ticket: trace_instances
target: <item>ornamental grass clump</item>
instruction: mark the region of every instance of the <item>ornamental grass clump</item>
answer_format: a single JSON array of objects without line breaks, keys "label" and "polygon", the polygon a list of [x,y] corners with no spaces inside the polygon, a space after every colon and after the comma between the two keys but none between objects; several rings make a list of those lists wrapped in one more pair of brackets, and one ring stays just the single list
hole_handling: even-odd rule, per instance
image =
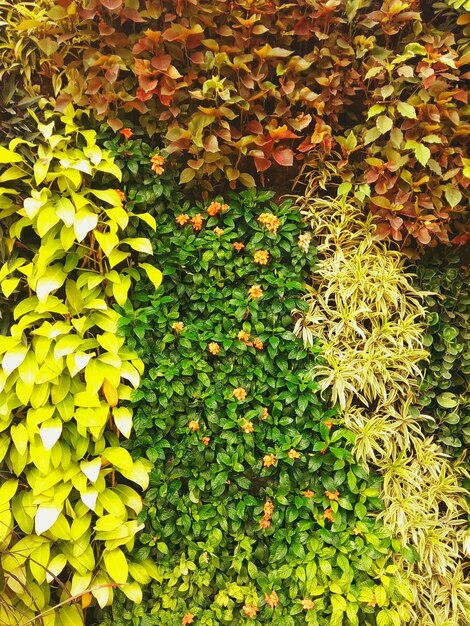
[{"label": "ornamental grass clump", "polygon": [[298,200],[299,208],[311,227],[318,246],[319,260],[305,297],[309,308],[306,313],[299,311],[295,331],[309,345],[321,340],[323,362],[312,367],[312,377],[318,381],[323,392],[330,391],[332,402],[338,405],[343,422],[355,435],[354,453],[362,465],[376,468],[383,477],[381,495],[385,506],[378,516],[409,553],[396,559],[401,571],[406,571],[414,586],[413,623],[422,626],[466,626],[470,616],[470,587],[465,579],[464,558],[466,535],[467,492],[460,482],[467,472],[461,462],[452,464],[434,439],[426,434],[424,424],[431,418],[420,414],[417,397],[423,362],[429,357],[423,343],[425,314],[423,300],[428,294],[415,287],[399,252],[390,250],[374,239],[375,225],[348,201],[316,198],[308,193]]}]

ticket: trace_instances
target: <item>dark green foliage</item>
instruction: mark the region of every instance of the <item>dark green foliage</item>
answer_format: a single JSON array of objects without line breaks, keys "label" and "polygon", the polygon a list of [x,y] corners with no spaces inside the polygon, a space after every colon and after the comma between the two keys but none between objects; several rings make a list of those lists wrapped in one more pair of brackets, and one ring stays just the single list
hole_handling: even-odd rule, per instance
[{"label": "dark green foliage", "polygon": [[422,394],[420,399],[424,407],[424,412],[433,417],[427,424],[428,431],[435,434],[448,453],[457,456],[466,451],[470,442],[470,398],[469,394],[470,380],[470,271],[458,254],[446,251],[439,254],[434,250],[432,255],[425,257],[418,267],[418,279],[422,288],[435,293],[425,298],[429,310],[428,327],[425,343],[430,352],[430,359],[421,388]]},{"label": "dark green foliage", "polygon": [[[392,541],[369,513],[380,510],[379,483],[355,463],[350,452],[352,434],[335,421],[335,411],[327,410],[309,373],[319,349],[306,351],[292,333],[292,309],[302,307],[303,284],[316,255],[312,247],[308,253],[296,244],[303,227],[299,214],[286,202],[278,207],[270,202],[272,193],[248,191],[225,198],[231,208],[211,218],[204,206],[157,209],[157,230],[153,240],[156,266],[164,272],[163,286],[154,294],[147,281],[138,284],[131,301],[120,312],[127,345],[139,350],[147,368],[140,387],[132,399],[135,411],[135,437],[125,444],[135,456],[144,455],[155,464],[141,519],[147,525],[133,554],[136,563],[150,556],[157,564],[161,576],[146,592],[141,606],[114,604],[113,613],[102,617],[101,625],[178,626],[187,611],[197,616],[197,624],[334,624],[347,612],[351,625],[367,622],[373,625],[380,606],[407,619],[403,596],[410,597],[406,585],[387,568]],[[179,227],[174,219],[182,213],[205,218],[202,231],[193,230],[191,222]],[[264,212],[279,217],[279,232],[269,232],[257,219]],[[256,250],[267,250],[270,256],[266,267],[252,262]],[[276,591],[280,602],[274,610],[267,605],[265,595]],[[261,299],[250,298],[247,291],[255,284],[264,289]],[[256,619],[248,619],[243,607],[254,605],[260,610]],[[232,396],[236,387],[247,390],[247,399],[239,401]],[[304,610],[300,602],[306,597],[315,600],[315,609]],[[275,455],[275,464],[265,468],[264,455]],[[214,342],[221,348],[216,356],[208,348]],[[237,253],[232,243],[243,242],[246,247]],[[382,573],[388,588],[373,580]],[[263,345],[262,350],[250,345],[256,337]],[[247,421],[252,423],[254,433],[244,432]],[[172,327],[178,322],[185,324],[182,333]],[[243,341],[237,335],[242,330],[251,336]],[[198,422],[199,430],[191,431],[189,422]],[[264,530],[259,523],[264,518],[271,523]],[[374,591],[381,600],[375,609]],[[275,511],[266,517],[271,502]]]}]

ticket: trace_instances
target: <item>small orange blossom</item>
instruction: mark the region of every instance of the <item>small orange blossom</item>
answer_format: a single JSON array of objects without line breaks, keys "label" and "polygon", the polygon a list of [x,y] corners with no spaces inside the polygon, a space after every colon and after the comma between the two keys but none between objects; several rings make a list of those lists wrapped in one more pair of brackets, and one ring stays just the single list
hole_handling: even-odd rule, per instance
[{"label": "small orange blossom", "polygon": [[275,455],[273,454],[267,454],[269,455],[264,455],[263,460],[263,465],[266,467],[270,467],[274,465],[275,465],[276,461],[277,460]]},{"label": "small orange blossom", "polygon": [[244,400],[247,396],[247,392],[244,388],[240,387],[238,387],[234,389],[233,393],[233,397],[240,401]]}]

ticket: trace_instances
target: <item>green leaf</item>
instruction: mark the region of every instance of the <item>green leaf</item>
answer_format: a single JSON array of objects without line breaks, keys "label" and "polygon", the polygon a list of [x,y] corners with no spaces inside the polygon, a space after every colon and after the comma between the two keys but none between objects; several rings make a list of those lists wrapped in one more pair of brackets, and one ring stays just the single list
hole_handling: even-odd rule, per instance
[{"label": "green leaf", "polygon": [[384,134],[392,129],[393,125],[393,120],[385,115],[380,115],[376,120],[376,125],[379,130],[380,130],[381,134]]},{"label": "green leaf", "polygon": [[416,119],[417,117],[416,111],[414,107],[411,105],[407,103],[403,102],[398,102],[397,107],[397,109],[402,116],[408,118],[412,119]]},{"label": "green leaf", "polygon": [[414,150],[415,156],[422,166],[425,166],[429,160],[431,156],[431,153],[429,148],[423,144],[421,143],[422,144],[418,144]]}]

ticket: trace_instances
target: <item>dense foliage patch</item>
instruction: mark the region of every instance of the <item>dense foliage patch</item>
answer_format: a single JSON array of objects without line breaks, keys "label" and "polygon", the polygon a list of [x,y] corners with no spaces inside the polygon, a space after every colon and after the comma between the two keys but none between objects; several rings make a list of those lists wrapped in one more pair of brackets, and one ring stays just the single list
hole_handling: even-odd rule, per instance
[{"label": "dense foliage patch", "polygon": [[393,624],[407,621],[410,592],[388,559],[392,543],[370,514],[380,508],[378,481],[355,463],[351,454],[351,433],[343,428],[334,410],[327,410],[309,371],[317,359],[318,348],[303,349],[292,333],[291,308],[302,306],[303,283],[316,253],[303,229],[299,214],[286,202],[278,207],[269,201],[272,194],[247,191],[207,205],[175,205],[160,215],[154,241],[156,263],[164,269],[164,281],[157,294],[145,283],[137,283],[132,300],[122,310],[121,326],[129,346],[139,350],[147,368],[140,389],[133,394],[136,436],[124,444],[135,456],[146,455],[154,464],[140,519],[147,524],[132,557],[138,562],[149,557],[155,560],[159,575],[139,607],[115,605],[112,616],[102,618],[101,624],[179,625],[195,615],[199,624],[360,624]]},{"label": "dense foliage patch", "polygon": [[[138,2],[127,0],[59,1],[44,0],[33,5],[3,2],[0,7],[4,18],[0,25],[3,104],[17,122],[22,120],[15,103],[24,95],[28,104],[38,93],[54,97],[59,110],[72,101],[90,109],[98,119],[105,119],[115,130],[127,126],[142,129],[170,152],[182,184],[211,191],[215,187],[253,186],[257,180],[283,190],[298,173],[309,173],[316,185],[338,194],[351,193],[374,213],[381,224],[376,236],[421,243],[444,242],[465,243],[468,235],[468,191],[470,164],[465,148],[469,109],[464,84],[469,56],[469,21],[443,3],[393,0],[299,0],[293,3],[282,0],[205,0]],[[447,3],[458,9],[462,1]]]},{"label": "dense foliage patch", "polygon": [[[16,626],[33,622],[39,613],[49,626],[81,625],[83,617],[79,598],[85,608],[94,596],[102,607],[112,600],[115,583],[130,597],[138,601],[141,589],[128,568],[125,555],[141,525],[135,520],[143,505],[138,491],[148,485],[149,460],[133,458],[120,445],[119,436],[128,437],[132,428],[132,411],[121,404],[138,384],[144,366],[135,352],[124,345],[124,339],[116,335],[120,315],[110,306],[116,302],[124,305],[130,285],[140,272],[133,266],[132,251],[152,253],[148,238],[125,237],[126,226],[138,216],[124,210],[120,194],[114,187],[122,176],[109,151],[99,148],[95,131],[81,125],[87,116],[69,106],[62,116],[47,107],[30,121],[32,142],[18,137],[0,148],[0,256],[0,313],[2,322],[0,384],[0,624]],[[155,267],[142,264],[157,287],[161,276]],[[139,218],[154,226],[153,217],[141,213]],[[49,608],[60,602],[57,612]]]},{"label": "dense foliage patch", "polygon": [[427,333],[424,339],[430,353],[430,358],[421,388],[422,392],[420,399],[424,406],[424,412],[430,416],[427,426],[428,431],[434,433],[447,452],[455,456],[467,451],[470,443],[470,330],[469,326],[470,314],[470,272],[462,257],[447,253],[424,258],[418,267],[418,279],[423,288],[433,293],[427,297],[426,302],[429,313]]},{"label": "dense foliage patch", "polygon": [[355,435],[354,450],[357,459],[376,469],[383,477],[381,496],[385,506],[379,517],[391,533],[419,555],[415,561],[407,563],[398,555],[399,571],[406,571],[415,592],[412,623],[421,626],[466,626],[470,613],[470,587],[465,569],[468,552],[468,493],[461,480],[469,475],[461,463],[452,463],[437,442],[426,434],[425,425],[428,418],[420,414],[418,385],[421,378],[420,363],[427,355],[423,347],[425,330],[423,301],[426,294],[413,281],[403,256],[374,240],[371,216],[365,217],[355,204],[316,196],[308,191],[298,201],[299,208],[308,219],[318,246],[319,259],[306,294],[308,310],[301,313],[295,329],[308,346],[315,339],[320,339],[325,362],[314,366],[322,387],[331,388],[332,396],[338,403],[340,416]]}]

